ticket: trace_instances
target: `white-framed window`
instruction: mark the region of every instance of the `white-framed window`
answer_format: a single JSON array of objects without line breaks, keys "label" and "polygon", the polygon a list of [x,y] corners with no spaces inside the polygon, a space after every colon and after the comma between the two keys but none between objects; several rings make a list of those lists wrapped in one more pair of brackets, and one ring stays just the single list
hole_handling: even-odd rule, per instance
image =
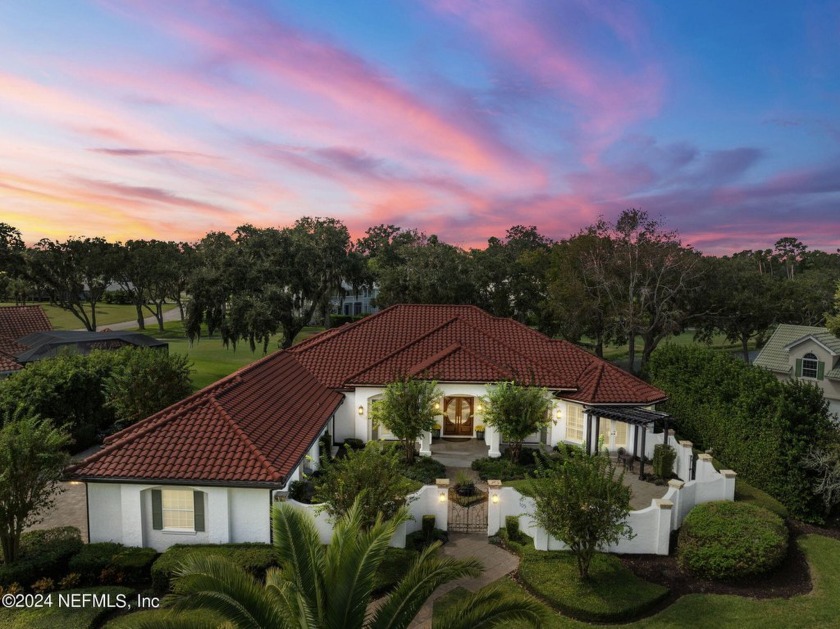
[{"label": "white-framed window", "polygon": [[195,531],[194,493],[193,490],[189,489],[162,489],[161,494],[163,530]]},{"label": "white-framed window", "polygon": [[802,377],[816,379],[818,376],[818,358],[812,353],[807,353],[802,360]]},{"label": "white-framed window", "polygon": [[584,436],[584,419],[582,407],[572,404],[568,404],[566,416],[566,440],[582,444]]}]

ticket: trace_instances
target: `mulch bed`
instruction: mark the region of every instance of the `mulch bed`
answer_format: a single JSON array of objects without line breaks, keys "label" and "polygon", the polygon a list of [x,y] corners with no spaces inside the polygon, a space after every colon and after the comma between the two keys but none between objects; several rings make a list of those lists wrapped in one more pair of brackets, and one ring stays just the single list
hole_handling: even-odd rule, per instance
[{"label": "mulch bed", "polygon": [[804,554],[795,542],[796,537],[805,533],[813,533],[831,536],[840,539],[840,531],[833,531],[795,522],[789,522],[791,533],[790,549],[784,562],[772,573],[739,581],[719,582],[697,578],[679,571],[675,554],[667,556],[647,555],[623,555],[619,557],[623,565],[645,580],[670,588],[670,595],[646,615],[653,614],[669,606],[682,595],[694,593],[734,595],[762,599],[767,598],[786,598],[807,593],[813,588],[808,564]]}]

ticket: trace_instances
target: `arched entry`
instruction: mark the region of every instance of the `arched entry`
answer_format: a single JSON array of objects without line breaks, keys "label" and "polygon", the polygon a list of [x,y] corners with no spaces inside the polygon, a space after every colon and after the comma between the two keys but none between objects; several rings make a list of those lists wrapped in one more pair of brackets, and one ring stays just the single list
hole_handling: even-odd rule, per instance
[{"label": "arched entry", "polygon": [[443,412],[443,436],[468,437],[473,437],[474,413],[475,398],[471,396],[448,396],[444,397]]}]

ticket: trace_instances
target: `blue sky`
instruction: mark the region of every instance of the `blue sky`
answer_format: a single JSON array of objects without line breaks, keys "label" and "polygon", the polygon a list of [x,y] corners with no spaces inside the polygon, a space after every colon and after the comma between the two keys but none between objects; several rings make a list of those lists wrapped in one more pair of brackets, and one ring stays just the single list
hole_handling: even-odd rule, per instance
[{"label": "blue sky", "polygon": [[751,2],[723,3],[431,0],[422,2],[102,2],[24,2],[0,4],[0,219],[19,227],[27,241],[76,235],[194,240],[213,228],[229,231],[241,224],[286,225],[303,215],[338,217],[357,235],[381,221],[419,228],[462,246],[478,246],[515,224],[536,225],[550,237],[563,238],[603,216],[611,219],[627,207],[641,207],[679,231],[685,241],[710,254],[771,246],[780,236],[796,236],[812,247],[834,251],[840,242],[840,2]]}]

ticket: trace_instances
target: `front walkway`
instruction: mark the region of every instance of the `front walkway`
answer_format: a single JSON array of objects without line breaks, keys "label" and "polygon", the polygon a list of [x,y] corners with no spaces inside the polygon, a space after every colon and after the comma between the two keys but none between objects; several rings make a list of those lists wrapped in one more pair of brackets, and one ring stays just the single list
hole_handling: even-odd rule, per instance
[{"label": "front walkway", "polygon": [[459,559],[476,558],[481,562],[485,569],[482,574],[475,578],[466,577],[439,587],[428,599],[410,626],[413,629],[430,629],[434,601],[445,594],[458,587],[463,587],[471,592],[475,592],[495,581],[516,570],[519,564],[519,557],[499,547],[489,543],[486,534],[450,534],[448,543],[443,546],[440,551],[442,555]]},{"label": "front walkway", "polygon": [[446,439],[434,439],[431,445],[431,456],[449,468],[470,468],[471,464],[475,459],[488,457],[489,446],[482,440],[472,438],[462,439],[448,438]]}]

